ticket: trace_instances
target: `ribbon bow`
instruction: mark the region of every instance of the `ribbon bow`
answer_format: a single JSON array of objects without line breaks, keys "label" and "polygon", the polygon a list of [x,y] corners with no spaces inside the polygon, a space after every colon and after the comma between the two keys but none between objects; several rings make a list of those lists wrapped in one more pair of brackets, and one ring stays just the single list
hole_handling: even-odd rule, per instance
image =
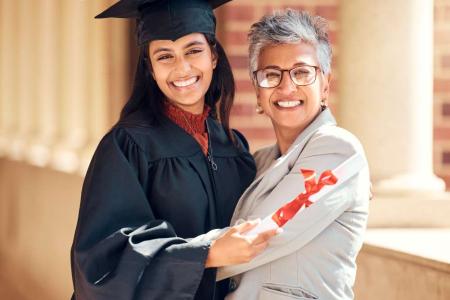
[{"label": "ribbon bow", "polygon": [[293,218],[300,209],[309,207],[313,203],[309,199],[310,196],[318,192],[326,185],[334,185],[337,181],[337,177],[329,170],[324,171],[320,176],[316,183],[316,175],[315,171],[306,169],[300,169],[301,172],[304,178],[305,191],[298,195],[296,198],[279,209],[272,215],[272,219],[280,228],[288,221]]}]

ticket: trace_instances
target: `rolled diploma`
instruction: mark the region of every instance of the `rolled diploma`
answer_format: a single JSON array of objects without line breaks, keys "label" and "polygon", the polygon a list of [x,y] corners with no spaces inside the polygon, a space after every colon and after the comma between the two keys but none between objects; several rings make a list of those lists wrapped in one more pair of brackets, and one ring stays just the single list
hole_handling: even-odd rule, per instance
[{"label": "rolled diploma", "polygon": [[[365,165],[365,160],[360,154],[356,153],[334,169],[332,172],[338,179],[337,184],[324,186],[320,191],[310,196],[309,200],[314,203],[323,197],[334,191],[338,188],[348,180],[359,172]],[[256,235],[262,232],[278,228],[279,226],[273,221],[272,216],[275,212],[274,212],[263,219],[260,224],[244,234],[245,235]],[[302,207],[296,214],[305,209],[307,207]]]}]

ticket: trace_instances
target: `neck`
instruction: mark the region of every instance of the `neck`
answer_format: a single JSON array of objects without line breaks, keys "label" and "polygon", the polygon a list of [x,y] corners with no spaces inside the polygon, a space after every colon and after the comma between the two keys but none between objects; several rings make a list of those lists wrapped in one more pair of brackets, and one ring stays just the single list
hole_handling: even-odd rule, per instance
[{"label": "neck", "polygon": [[274,125],[274,129],[277,141],[277,142],[280,152],[281,155],[284,155],[295,140],[302,131],[298,129],[294,128],[281,128]]},{"label": "neck", "polygon": [[323,110],[319,110],[315,116],[308,124],[304,124],[299,127],[283,127],[272,122],[278,145],[281,155],[284,155],[295,140],[299,136],[317,117]]},{"label": "neck", "polygon": [[177,107],[182,110],[188,112],[192,114],[199,115],[203,113],[204,109],[205,102],[203,101],[199,101],[196,103],[189,105],[190,104],[186,105],[182,104],[173,102],[167,99],[166,100],[167,102],[172,105]]}]

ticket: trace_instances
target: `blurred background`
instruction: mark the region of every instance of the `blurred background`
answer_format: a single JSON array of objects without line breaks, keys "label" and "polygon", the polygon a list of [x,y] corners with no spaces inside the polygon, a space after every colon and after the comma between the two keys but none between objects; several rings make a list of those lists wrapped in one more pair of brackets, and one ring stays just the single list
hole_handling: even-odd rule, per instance
[{"label": "blurred background", "polygon": [[[246,135],[253,151],[275,141],[268,118],[255,114],[255,98],[247,69],[247,32],[251,24],[275,9],[290,7],[320,15],[329,20],[329,33],[333,46],[332,84],[331,107],[340,125],[357,135],[365,147],[370,164],[374,195],[365,243],[358,259],[358,274],[355,288],[356,298],[364,300],[378,299],[450,299],[450,194],[444,190],[450,186],[450,0],[235,0],[216,11],[218,19],[218,36],[225,48],[232,64],[237,85],[237,95],[232,115],[232,125]],[[72,291],[69,254],[77,217],[81,186],[88,163],[100,139],[114,123],[131,90],[136,57],[133,23],[125,20],[94,20],[94,16],[115,1],[111,0],[0,0],[0,299],[68,299]]]}]

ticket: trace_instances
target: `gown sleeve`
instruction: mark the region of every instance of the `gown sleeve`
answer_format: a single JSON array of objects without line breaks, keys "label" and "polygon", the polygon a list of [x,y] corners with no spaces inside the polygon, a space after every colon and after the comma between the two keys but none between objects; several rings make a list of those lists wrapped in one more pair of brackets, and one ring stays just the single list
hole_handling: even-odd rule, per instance
[{"label": "gown sleeve", "polygon": [[72,273],[74,285],[74,295],[72,299],[80,300],[91,299],[193,299],[205,274],[215,277],[215,272],[204,272],[204,265],[209,249],[209,241],[188,241],[178,237],[169,223],[155,218],[145,194],[145,186],[148,174],[148,160],[124,129],[115,128],[102,140],[95,153],[84,182],[78,222],[71,253]]}]

